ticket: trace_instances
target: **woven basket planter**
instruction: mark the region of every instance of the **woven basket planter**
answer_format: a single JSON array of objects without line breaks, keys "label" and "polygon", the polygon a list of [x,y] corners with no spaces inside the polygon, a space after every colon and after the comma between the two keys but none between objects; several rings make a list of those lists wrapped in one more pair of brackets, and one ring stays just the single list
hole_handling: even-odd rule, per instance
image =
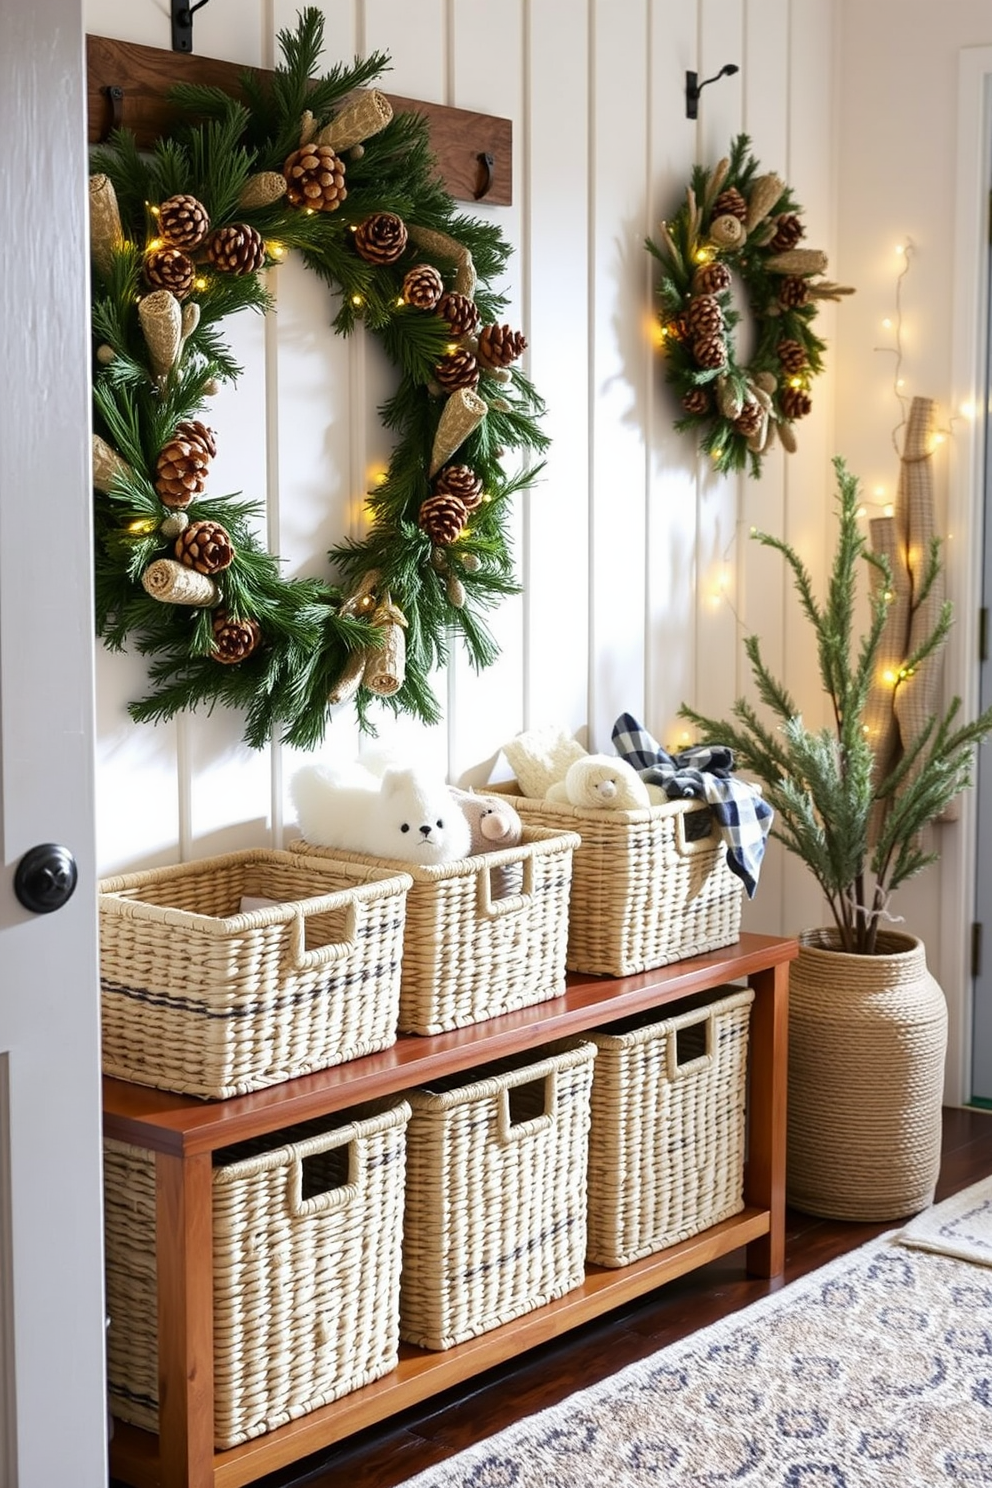
[{"label": "woven basket planter", "polygon": [[739,1212],[744,1206],[745,1098],[749,1020],[754,991],[729,986],[676,1004],[663,1015],[644,1014],[588,1036],[598,1049],[594,1070],[589,1165],[588,1260],[603,1266],[618,1267],[659,1251]]},{"label": "woven basket planter", "polygon": [[567,964],[569,970],[617,976],[631,975],[731,944],[739,939],[743,885],[726,864],[726,848],[709,808],[703,802],[682,800],[632,811],[595,810],[519,796],[516,782],[486,788],[509,796],[524,821],[544,827],[577,832],[582,842],[575,855],[570,898]]},{"label": "woven basket planter", "polygon": [[317,858],[324,856],[384,872],[405,872],[413,881],[407,898],[400,987],[399,1032],[429,1035],[472,1024],[564,994],[569,902],[573,858],[580,841],[575,832],[525,825],[520,845],[437,865],[420,865],[318,847],[302,840],[289,843],[289,850]]},{"label": "woven basket planter", "polygon": [[446,1080],[433,1089],[411,1091],[407,1096],[413,1111],[408,1133],[408,1171],[401,1294],[401,1337],[423,1348],[443,1350],[507,1322],[575,1288],[583,1283],[587,1227],[587,1165],[594,1044],[572,1039],[548,1046],[529,1058],[490,1066],[475,1073],[469,1084]]},{"label": "woven basket planter", "polygon": [[398,872],[259,848],[103,880],[99,900],[103,1072],[125,1080],[202,1097],[225,1098],[266,1087],[386,1048],[396,1040],[406,895],[411,879]]},{"label": "woven basket planter", "polygon": [[[382,1376],[397,1365],[399,1342],[399,1284],[408,1103],[400,1100],[287,1129],[215,1154],[213,1180],[214,1410],[216,1448],[223,1450],[263,1434]],[[108,1333],[108,1387],[112,1414],[150,1431],[158,1430],[157,1291],[155,1261],[155,1153],[107,1139],[104,1145]]]},{"label": "woven basket planter", "polygon": [[816,1216],[857,1221],[883,1221],[903,1218],[927,1208],[933,1199],[940,1164],[943,1075],[948,1016],[943,992],[927,968],[923,943],[910,936],[893,932],[879,934],[879,955],[856,955],[837,950],[836,932],[816,929],[800,937],[800,952],[790,971],[787,1170],[787,1198],[792,1207]]}]

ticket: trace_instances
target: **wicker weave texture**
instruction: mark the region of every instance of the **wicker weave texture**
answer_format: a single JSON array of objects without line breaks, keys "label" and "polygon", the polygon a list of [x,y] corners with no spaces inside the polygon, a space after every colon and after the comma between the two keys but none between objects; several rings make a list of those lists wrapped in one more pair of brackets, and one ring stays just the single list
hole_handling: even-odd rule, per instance
[{"label": "wicker weave texture", "polygon": [[404,1339],[425,1348],[443,1350],[519,1316],[579,1286],[584,1278],[589,1105],[595,1046],[587,1041],[549,1045],[542,1055],[511,1067],[491,1066],[469,1084],[409,1093],[413,1110],[408,1137],[408,1175],[401,1294],[401,1334]]},{"label": "wicker weave texture", "polygon": [[727,866],[725,848],[707,806],[697,801],[677,801],[636,811],[602,811],[517,796],[510,785],[504,789],[523,818],[546,828],[578,831],[582,842],[575,855],[570,902],[567,965],[570,970],[618,976],[630,975],[731,944],[740,937],[742,883]]},{"label": "wicker weave texture", "polygon": [[787,1166],[788,1203],[808,1214],[851,1221],[899,1220],[927,1208],[933,1200],[941,1158],[943,1086],[948,1014],[943,991],[928,970],[923,942],[900,932],[879,932],[877,956],[842,952],[833,930],[811,930],[800,936],[800,953],[790,970]]},{"label": "wicker weave texture", "polygon": [[[377,1112],[356,1109],[335,1129],[291,1129],[248,1147],[221,1152],[213,1177],[214,1383],[215,1445],[220,1450],[257,1437],[382,1376],[398,1364],[400,1271],[406,1131],[411,1107],[401,1100]],[[109,1394],[113,1415],[155,1432],[158,1426],[157,1341],[155,1261],[154,1154],[108,1139],[105,1158]]]},{"label": "wicker weave texture", "polygon": [[[203,1097],[227,1098],[383,1049],[395,1042],[408,875],[293,853],[257,849],[102,881],[99,897],[103,1071],[126,1080]],[[239,913],[243,898],[274,901],[265,906]]]},{"label": "wicker weave texture", "polygon": [[[407,897],[400,991],[399,1031],[427,1035],[475,1023],[561,995],[565,987],[569,901],[573,860],[580,838],[562,826],[553,830],[527,825],[518,846],[439,865],[420,866],[317,847],[301,840],[290,844],[290,851],[319,856],[325,852],[345,861],[392,871],[405,870],[414,881]],[[518,890],[499,897],[498,885],[507,881]]]},{"label": "wicker weave texture", "polygon": [[589,1034],[597,1049],[592,1093],[589,1171],[588,1260],[615,1268],[663,1249],[739,1212],[743,1207],[746,1069],[750,1010],[754,995],[750,989],[724,988],[675,1005],[680,1010],[660,1020],[656,1013],[640,1017],[614,1031]]}]

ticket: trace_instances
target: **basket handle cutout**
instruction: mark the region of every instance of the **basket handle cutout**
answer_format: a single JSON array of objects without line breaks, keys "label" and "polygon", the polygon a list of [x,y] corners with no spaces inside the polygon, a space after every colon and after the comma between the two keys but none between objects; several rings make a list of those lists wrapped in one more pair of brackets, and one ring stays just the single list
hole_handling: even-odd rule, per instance
[{"label": "basket handle cutout", "polygon": [[[705,852],[712,852],[716,844],[715,825],[712,813],[708,808],[705,812],[694,810],[679,811],[676,816],[676,844],[678,853],[682,856],[689,856]],[[700,830],[704,819],[706,823],[706,832]],[[687,826],[690,820],[694,823],[692,829]]]},{"label": "basket handle cutout", "polygon": [[357,947],[359,904],[355,899],[345,908],[343,937],[339,941],[307,947],[307,921],[309,917],[327,910],[326,900],[318,899],[298,906],[297,911],[289,928],[289,941],[286,959],[295,971],[309,971],[323,966],[334,965],[353,955]]},{"label": "basket handle cutout", "polygon": [[515,1084],[505,1086],[499,1091],[498,1135],[503,1144],[519,1141],[553,1126],[556,1118],[557,1094],[557,1071],[553,1070],[541,1077],[528,1079],[525,1071]]},{"label": "basket handle cutout", "polygon": [[534,854],[528,854],[522,861],[522,883],[518,892],[501,895],[498,891],[494,893],[493,875],[506,866],[485,864],[477,872],[478,895],[478,911],[481,917],[493,919],[506,915],[519,913],[528,907],[534,893]]},{"label": "basket handle cutout", "polygon": [[308,1216],[341,1210],[356,1199],[364,1178],[364,1165],[360,1145],[353,1135],[353,1128],[338,1134],[328,1134],[330,1140],[315,1149],[311,1142],[289,1169],[288,1202],[291,1213],[297,1216]]},{"label": "basket handle cutout", "polygon": [[680,1079],[705,1069],[712,1063],[715,1044],[715,1016],[711,1009],[700,1014],[690,1013],[674,1021],[667,1049],[668,1076],[670,1080]]}]

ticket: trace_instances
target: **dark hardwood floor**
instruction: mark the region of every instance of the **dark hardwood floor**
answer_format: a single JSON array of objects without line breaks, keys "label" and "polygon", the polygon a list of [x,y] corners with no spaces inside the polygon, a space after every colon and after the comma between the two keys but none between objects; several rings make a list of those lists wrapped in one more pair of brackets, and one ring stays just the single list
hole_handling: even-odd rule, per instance
[{"label": "dark hardwood floor", "polygon": [[[621,1310],[528,1353],[397,1418],[358,1435],[286,1471],[261,1480],[257,1488],[392,1488],[478,1439],[502,1429],[519,1416],[539,1410],[767,1294],[776,1284],[746,1277],[742,1250],[669,1284]],[[992,1173],[992,1110],[946,1109],[938,1201]],[[786,1283],[896,1226],[825,1221],[788,1211]]]}]

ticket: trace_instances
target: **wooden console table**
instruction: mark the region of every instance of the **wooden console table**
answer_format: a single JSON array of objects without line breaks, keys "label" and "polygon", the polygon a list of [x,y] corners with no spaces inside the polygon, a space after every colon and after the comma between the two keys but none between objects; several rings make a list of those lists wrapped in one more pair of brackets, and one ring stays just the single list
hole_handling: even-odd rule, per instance
[{"label": "wooden console table", "polygon": [[[435,1037],[405,1036],[385,1051],[243,1097],[208,1103],[106,1078],[104,1135],[155,1152],[160,1406],[160,1437],[117,1421],[111,1447],[111,1473],[134,1488],[237,1488],[423,1400],[744,1245],[748,1271],[763,1277],[781,1276],[784,1268],[785,1150],[788,966],[797,953],[796,941],[745,933],[734,946],[639,975],[617,979],[570,973],[564,997]],[[238,1142],[465,1070],[734,981],[746,981],[754,990],[749,1041],[748,1147],[742,1212],[683,1242],[619,1270],[590,1267],[583,1286],[510,1323],[442,1353],[401,1345],[399,1366],[385,1377],[241,1446],[217,1452],[213,1443],[213,1367],[211,1191],[212,1152]]]}]

